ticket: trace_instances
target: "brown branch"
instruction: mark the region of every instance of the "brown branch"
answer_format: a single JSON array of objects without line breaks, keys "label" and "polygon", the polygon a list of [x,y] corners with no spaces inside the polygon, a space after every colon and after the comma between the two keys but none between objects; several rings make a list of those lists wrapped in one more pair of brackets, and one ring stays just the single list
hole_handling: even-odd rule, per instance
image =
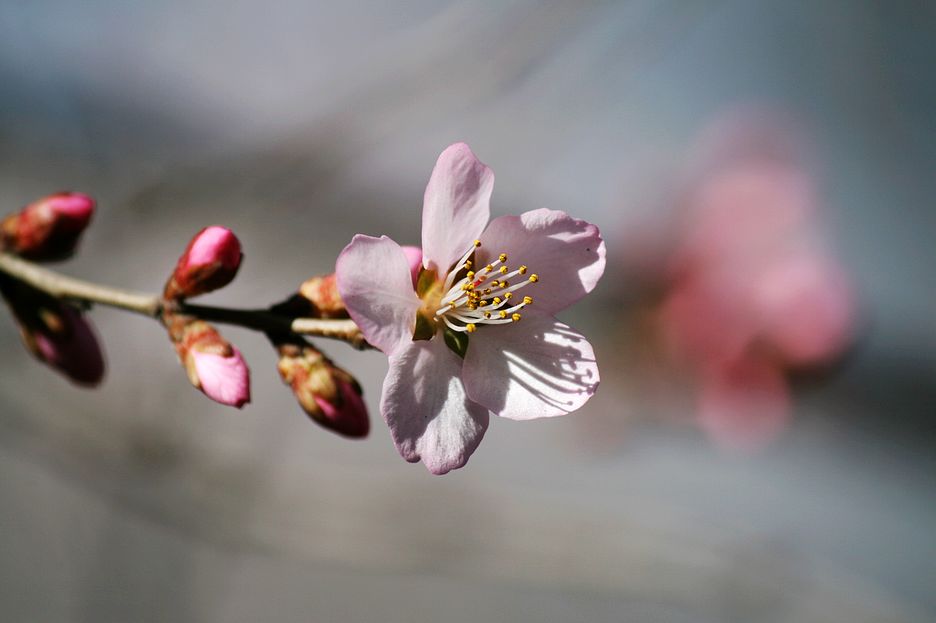
[{"label": "brown branch", "polygon": [[184,302],[166,301],[159,296],[109,287],[66,276],[7,253],[0,252],[0,272],[31,286],[54,297],[83,304],[99,304],[156,318],[160,318],[167,305],[175,306],[178,312],[204,320],[244,327],[267,332],[289,332],[294,334],[324,337],[345,341],[357,348],[364,348],[368,346],[356,324],[349,319],[296,318],[266,309],[239,309],[189,304]]}]

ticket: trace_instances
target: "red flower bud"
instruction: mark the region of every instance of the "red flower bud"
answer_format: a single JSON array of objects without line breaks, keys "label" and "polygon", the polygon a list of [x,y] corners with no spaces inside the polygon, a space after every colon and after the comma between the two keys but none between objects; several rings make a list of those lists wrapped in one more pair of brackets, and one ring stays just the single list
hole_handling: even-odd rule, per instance
[{"label": "red flower bud", "polygon": [[0,282],[0,292],[6,299],[19,325],[24,345],[38,359],[64,375],[77,385],[96,386],[103,379],[105,367],[103,354],[91,323],[76,309],[20,282]]},{"label": "red flower bud", "polygon": [[308,343],[285,342],[276,345],[280,356],[277,367],[283,381],[291,387],[300,405],[311,418],[324,427],[345,436],[356,438],[365,437],[369,431],[369,421],[360,386],[348,372],[336,366],[323,354]]},{"label": "red flower bud", "polygon": [[250,389],[249,370],[239,350],[221,337],[217,330],[206,322],[179,315],[171,315],[166,318],[166,323],[180,360],[186,370],[189,379],[193,386],[200,390],[211,399],[222,404],[239,408],[250,401]]},{"label": "red flower bud", "polygon": [[178,299],[192,297],[224,287],[234,279],[239,268],[242,257],[240,242],[229,229],[218,226],[212,226],[204,229],[195,235],[180,258],[174,271],[165,287],[164,296],[168,299]]},{"label": "red flower bud", "polygon": [[95,207],[95,201],[90,197],[81,193],[61,192],[43,198],[28,205],[18,213],[7,216],[0,224],[0,247],[25,258],[38,261],[64,259],[73,253],[83,232],[91,220]]}]

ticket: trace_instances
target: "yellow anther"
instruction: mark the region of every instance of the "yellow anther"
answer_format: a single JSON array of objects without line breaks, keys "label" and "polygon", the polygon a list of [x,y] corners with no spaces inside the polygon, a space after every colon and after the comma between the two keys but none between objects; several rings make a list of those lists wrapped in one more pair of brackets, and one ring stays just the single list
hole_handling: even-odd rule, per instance
[{"label": "yellow anther", "polygon": [[519,313],[516,313],[512,314],[511,318],[513,322],[519,322],[521,319],[521,314]]},{"label": "yellow anther", "polygon": [[485,311],[484,314],[483,314],[486,319],[490,319],[491,317],[491,313],[487,311]]},{"label": "yellow anther", "polygon": [[534,283],[538,282],[539,278],[537,274],[533,274],[529,277],[529,281],[533,283]]},{"label": "yellow anther", "polygon": [[510,300],[512,298],[513,294],[512,292],[507,292],[504,296],[504,297],[506,300]]},{"label": "yellow anther", "polygon": [[474,271],[468,271],[467,275],[466,275],[469,280],[473,279],[475,275]]},{"label": "yellow anther", "polygon": [[532,304],[533,302],[533,298],[529,296],[525,296],[523,299],[523,304],[528,305]]},{"label": "yellow anther", "polygon": [[501,288],[505,288],[509,287],[510,283],[509,282],[505,280],[501,280],[500,282],[500,286]]},{"label": "yellow anther", "polygon": [[466,283],[461,286],[461,290],[463,291],[467,291],[471,289],[474,286],[470,283]]},{"label": "yellow anther", "polygon": [[475,324],[474,323],[470,323],[466,325],[466,328],[467,332],[471,333],[475,332],[477,328]]},{"label": "yellow anther", "polygon": [[509,273],[509,269],[506,265],[499,267],[499,272],[502,274],[506,274],[508,271]]},{"label": "yellow anther", "polygon": [[481,299],[479,303],[479,306],[483,307],[487,305],[489,301]]},{"label": "yellow anther", "polygon": [[471,268],[473,264],[471,260],[466,260],[464,266],[465,269],[469,269]]},{"label": "yellow anther", "polygon": [[454,309],[457,306],[455,301],[450,301],[449,304],[450,308]]},{"label": "yellow anther", "polygon": [[503,310],[502,309],[499,313],[500,318],[506,318],[507,314],[507,312]]},{"label": "yellow anther", "polygon": [[476,247],[480,247],[481,245],[481,241],[479,240],[475,240],[474,242],[474,246]]},{"label": "yellow anther", "polygon": [[497,305],[501,303],[501,298],[499,297],[495,297],[493,300],[493,304],[496,305]]},{"label": "yellow anther", "polygon": [[467,306],[469,310],[473,310],[477,309],[477,304],[473,303],[474,302],[469,302],[467,305]]},{"label": "yellow anther", "polygon": [[485,269],[487,272],[491,272],[493,269],[493,265],[491,264],[487,264],[489,265],[486,265]]},{"label": "yellow anther", "polygon": [[525,265],[521,265],[518,270],[519,274],[523,275],[527,273],[528,267]]},{"label": "yellow anther", "polygon": [[508,257],[506,253],[501,253],[499,256],[499,261],[502,262],[506,262]]}]

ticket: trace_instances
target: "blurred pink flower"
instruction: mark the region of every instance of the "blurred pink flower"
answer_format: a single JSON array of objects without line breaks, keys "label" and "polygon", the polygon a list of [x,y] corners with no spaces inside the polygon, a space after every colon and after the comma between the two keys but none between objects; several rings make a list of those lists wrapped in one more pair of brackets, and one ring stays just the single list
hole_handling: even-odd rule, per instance
[{"label": "blurred pink flower", "polygon": [[422,266],[414,288],[411,263],[415,256],[387,237],[355,236],[337,261],[338,287],[348,310],[370,343],[388,355],[390,368],[384,384],[380,407],[400,454],[410,462],[422,461],[431,473],[442,474],[464,465],[480,442],[488,425],[489,413],[519,420],[562,415],[580,408],[593,394],[600,379],[592,348],[583,336],[552,316],[594,289],[605,268],[605,246],[596,227],[560,212],[543,209],[488,221],[494,175],[462,142],[448,147],[439,157],[425,191],[422,226]]},{"label": "blurred pink flower", "polygon": [[175,270],[166,285],[164,295],[168,298],[185,298],[192,297],[218,289],[230,283],[236,275],[243,257],[240,242],[231,230],[220,226],[211,226],[201,230],[195,235],[178,261]]},{"label": "blurred pink flower", "polygon": [[772,362],[757,357],[748,356],[732,361],[724,361],[706,368],[702,373],[701,387],[698,396],[698,423],[717,443],[731,450],[748,451],[755,450],[774,439],[785,427],[791,414],[791,401],[790,392],[782,370]]},{"label": "blurred pink flower", "polygon": [[820,204],[813,180],[793,151],[786,136],[768,124],[746,122],[722,127],[704,152],[705,167],[683,195],[683,230],[669,263],[668,282],[658,315],[664,343],[671,357],[687,366],[699,386],[699,423],[712,437],[728,446],[752,448],[771,440],[788,421],[792,404],[784,373],[790,368],[825,364],[839,356],[851,341],[855,322],[855,301],[845,272],[826,250],[816,222]]}]

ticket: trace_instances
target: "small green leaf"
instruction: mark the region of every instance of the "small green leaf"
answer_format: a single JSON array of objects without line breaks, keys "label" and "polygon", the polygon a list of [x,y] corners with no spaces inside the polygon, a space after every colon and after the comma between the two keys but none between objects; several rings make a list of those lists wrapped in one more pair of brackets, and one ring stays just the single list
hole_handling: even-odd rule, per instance
[{"label": "small green leaf", "polygon": [[464,332],[457,332],[447,327],[443,331],[444,340],[446,345],[461,358],[464,358],[466,352],[468,347],[469,339],[468,334]]}]

